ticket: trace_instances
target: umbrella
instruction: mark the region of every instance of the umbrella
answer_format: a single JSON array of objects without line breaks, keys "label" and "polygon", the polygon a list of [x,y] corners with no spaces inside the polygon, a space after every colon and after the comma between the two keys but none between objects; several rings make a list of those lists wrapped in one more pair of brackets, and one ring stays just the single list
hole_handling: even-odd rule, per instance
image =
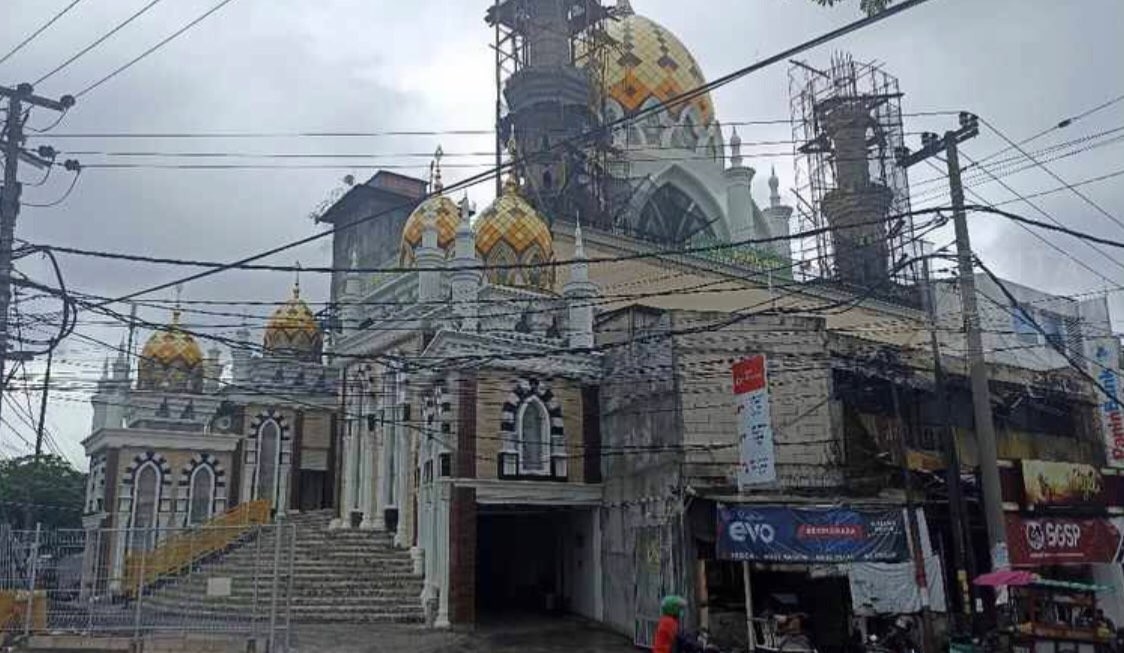
[{"label": "umbrella", "polygon": [[1037,575],[1031,572],[1020,570],[1001,569],[979,576],[973,581],[975,585],[980,586],[992,587],[1009,586],[1025,586],[1033,583],[1038,579]]}]

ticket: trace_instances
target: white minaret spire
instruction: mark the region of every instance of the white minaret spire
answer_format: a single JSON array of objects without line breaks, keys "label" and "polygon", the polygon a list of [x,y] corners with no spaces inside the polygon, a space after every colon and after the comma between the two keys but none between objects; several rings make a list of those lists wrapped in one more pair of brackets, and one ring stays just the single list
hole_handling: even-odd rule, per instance
[{"label": "white minaret spire", "polygon": [[731,139],[731,163],[733,167],[741,168],[743,165],[744,160],[741,153],[741,149],[742,141],[735,125]]},{"label": "white minaret spire", "polygon": [[589,280],[589,264],[584,248],[584,243],[579,220],[576,224],[574,232],[574,251],[570,267],[570,278],[563,287],[563,292],[568,304],[568,320],[569,346],[573,348],[589,348],[593,346],[593,329],[594,313],[593,304],[600,293],[597,285]]}]

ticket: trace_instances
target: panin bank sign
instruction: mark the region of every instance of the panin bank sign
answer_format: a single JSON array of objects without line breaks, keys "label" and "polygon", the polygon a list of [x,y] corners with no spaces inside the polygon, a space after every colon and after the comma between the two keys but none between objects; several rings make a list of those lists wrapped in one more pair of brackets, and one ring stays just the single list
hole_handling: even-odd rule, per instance
[{"label": "panin bank sign", "polygon": [[1097,346],[1095,358],[1098,365],[1097,378],[1101,386],[1111,396],[1102,398],[1100,409],[1104,442],[1106,449],[1106,459],[1109,466],[1119,468],[1124,467],[1124,412],[1120,400],[1119,376],[1115,370],[1116,361],[1112,359],[1109,349],[1103,346]]}]

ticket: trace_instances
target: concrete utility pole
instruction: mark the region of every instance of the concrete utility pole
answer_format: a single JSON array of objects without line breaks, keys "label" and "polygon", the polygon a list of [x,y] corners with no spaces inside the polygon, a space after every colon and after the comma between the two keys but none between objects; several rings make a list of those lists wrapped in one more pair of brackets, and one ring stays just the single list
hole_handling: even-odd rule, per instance
[{"label": "concrete utility pole", "polygon": [[[25,104],[61,112],[68,110],[75,102],[74,98],[68,95],[56,100],[34,95],[32,85],[24,83],[12,88],[0,86],[0,96],[8,98],[7,113],[1,146],[3,151],[4,163],[3,187],[0,191],[0,380],[4,379],[4,370],[8,355],[8,317],[11,294],[12,253],[16,220],[20,209],[21,186],[18,180],[18,164],[21,159],[38,167],[50,166],[54,162],[42,158],[23,149],[23,113]],[[0,382],[0,401],[5,389]],[[37,459],[39,453],[37,444]]]},{"label": "concrete utility pole", "polygon": [[973,402],[975,430],[979,452],[979,463],[985,516],[991,551],[991,569],[1009,567],[1009,561],[997,457],[997,447],[991,408],[987,369],[984,357],[974,278],[973,254],[971,248],[964,206],[964,198],[958,154],[958,144],[978,135],[978,118],[973,114],[961,112],[959,130],[946,132],[943,138],[931,133],[922,134],[923,148],[915,153],[899,152],[899,162],[906,168],[943,151],[946,157],[956,239],[959,282]]}]

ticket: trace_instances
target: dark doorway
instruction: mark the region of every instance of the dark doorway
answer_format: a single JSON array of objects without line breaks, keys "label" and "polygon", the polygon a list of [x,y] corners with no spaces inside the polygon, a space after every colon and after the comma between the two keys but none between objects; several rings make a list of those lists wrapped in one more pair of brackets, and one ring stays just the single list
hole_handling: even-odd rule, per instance
[{"label": "dark doorway", "polygon": [[581,508],[526,506],[478,506],[476,564],[476,604],[478,614],[484,617],[509,616],[513,613],[552,614],[569,613],[592,617],[595,611],[597,579],[594,537],[595,512]]},{"label": "dark doorway", "polygon": [[554,522],[549,513],[529,514],[502,514],[481,514],[478,519],[477,536],[477,605],[479,610],[486,612],[546,612],[559,609],[560,575],[559,543]]},{"label": "dark doorway", "polygon": [[326,503],[325,499],[327,495],[325,489],[327,478],[327,473],[323,471],[301,470],[299,477],[299,509],[303,511],[318,510],[330,507]]}]

